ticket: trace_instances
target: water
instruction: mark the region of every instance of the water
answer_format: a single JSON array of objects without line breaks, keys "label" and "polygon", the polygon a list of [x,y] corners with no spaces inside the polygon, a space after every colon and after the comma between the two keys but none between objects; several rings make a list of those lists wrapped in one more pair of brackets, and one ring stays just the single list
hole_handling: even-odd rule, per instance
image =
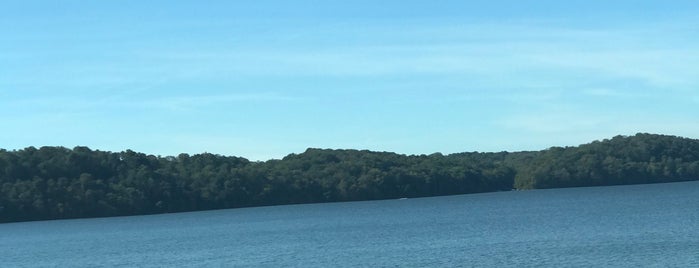
[{"label": "water", "polygon": [[0,224],[0,266],[7,267],[436,267],[699,267],[699,182],[664,184],[521,191],[414,199],[282,206],[144,216]]}]

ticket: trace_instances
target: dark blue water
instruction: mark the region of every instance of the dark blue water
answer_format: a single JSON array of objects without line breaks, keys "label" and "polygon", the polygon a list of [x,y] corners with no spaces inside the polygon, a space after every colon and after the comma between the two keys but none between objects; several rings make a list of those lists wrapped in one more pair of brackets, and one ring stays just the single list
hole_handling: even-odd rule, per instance
[{"label": "dark blue water", "polygon": [[646,267],[699,267],[699,182],[664,184],[522,191],[399,200],[280,206],[145,216],[0,224],[0,266],[5,267],[328,267]]}]

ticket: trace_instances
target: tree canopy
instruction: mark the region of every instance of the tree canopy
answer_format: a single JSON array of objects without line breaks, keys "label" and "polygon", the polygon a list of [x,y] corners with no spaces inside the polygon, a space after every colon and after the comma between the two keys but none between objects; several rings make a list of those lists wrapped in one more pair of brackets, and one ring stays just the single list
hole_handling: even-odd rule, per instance
[{"label": "tree canopy", "polygon": [[30,147],[15,151],[0,150],[0,222],[148,214],[269,205],[435,196],[521,189],[610,185],[699,180],[699,140],[664,135],[638,134],[630,137],[620,136],[575,147],[554,147],[543,151],[483,153],[474,152],[445,155],[438,153],[427,155],[403,155],[394,153],[350,150],[309,149],[299,154],[291,154],[279,160],[253,162],[244,158],[218,155],[209,153],[160,157],[131,151],[107,152],[81,147],[70,149],[62,147]]}]

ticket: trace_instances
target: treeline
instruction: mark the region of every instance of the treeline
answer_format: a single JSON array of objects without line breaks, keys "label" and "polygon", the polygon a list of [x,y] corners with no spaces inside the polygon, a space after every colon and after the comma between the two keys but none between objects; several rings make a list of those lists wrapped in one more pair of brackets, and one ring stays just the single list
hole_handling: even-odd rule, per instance
[{"label": "treeline", "polygon": [[161,157],[129,151],[114,153],[79,147],[71,149],[56,147],[29,148],[13,151],[0,150],[0,222],[146,214],[269,205],[418,197],[523,189],[664,182],[699,179],[699,140],[648,134],[638,134],[631,137],[620,136],[575,147],[556,147],[537,152],[463,153],[447,155],[438,154],[409,156],[386,152],[310,149],[300,154],[292,154],[280,160],[253,162],[243,158],[208,154],[181,154],[175,157]]},{"label": "treeline", "polygon": [[637,134],[631,137],[619,136],[607,140],[597,141],[576,147],[555,147],[542,151],[531,153],[527,156],[518,156],[509,161],[510,166],[515,167],[517,171],[514,187],[520,189],[532,189],[636,184],[699,180],[699,140],[664,135],[642,134]]}]

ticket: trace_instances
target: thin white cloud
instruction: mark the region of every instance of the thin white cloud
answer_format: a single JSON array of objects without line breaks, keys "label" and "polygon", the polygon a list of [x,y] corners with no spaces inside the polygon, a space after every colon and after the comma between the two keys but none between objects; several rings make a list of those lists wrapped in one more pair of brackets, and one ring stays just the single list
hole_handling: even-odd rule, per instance
[{"label": "thin white cloud", "polygon": [[536,113],[530,113],[515,115],[505,115],[495,123],[496,127],[508,132],[515,133],[524,137],[546,137],[561,144],[571,144],[570,141],[585,142],[600,138],[607,138],[618,134],[631,135],[641,132],[669,134],[691,137],[696,137],[696,133],[699,133],[699,120],[690,115],[672,118],[660,115],[642,114],[631,112],[617,112],[612,114],[600,112],[569,109],[565,110],[557,109],[545,109]]},{"label": "thin white cloud", "polygon": [[[255,134],[235,133],[231,137],[191,133],[163,142],[161,138],[181,129],[165,129],[152,132],[157,137],[143,142],[143,150],[209,151],[264,159],[316,144],[329,147],[363,147],[408,152],[410,146],[430,152],[426,140],[444,140],[443,149],[461,139],[487,143],[494,135],[500,138],[489,146],[498,149],[498,144],[513,145],[502,149],[535,149],[543,145],[575,144],[615,135],[648,132],[695,136],[699,133],[699,122],[691,118],[677,118],[681,113],[668,112],[656,118],[647,115],[654,112],[630,111],[640,98],[651,99],[661,96],[663,106],[676,99],[699,102],[695,89],[699,84],[699,48],[696,42],[684,42],[695,30],[682,25],[686,22],[591,29],[553,27],[551,22],[524,23],[514,22],[449,25],[442,23],[415,24],[404,27],[381,25],[345,29],[335,25],[293,29],[289,32],[268,32],[254,41],[210,47],[194,41],[178,46],[151,41],[142,48],[131,48],[123,44],[116,44],[119,56],[99,57],[104,49],[88,50],[82,57],[69,61],[47,61],[46,66],[26,68],[15,66],[0,74],[13,79],[0,81],[0,87],[11,91],[26,88],[65,89],[68,93],[38,94],[44,97],[21,100],[9,98],[0,99],[5,111],[32,108],[33,118],[41,119],[44,114],[66,115],[53,121],[70,123],[90,129],[81,116],[87,115],[105,121],[121,115],[152,117],[158,116],[142,112],[146,109],[160,110],[171,116],[180,112],[242,103],[273,104],[308,101],[307,96],[296,96],[290,88],[278,88],[291,80],[293,88],[342,91],[329,97],[358,96],[384,101],[389,107],[406,108],[400,102],[426,102],[425,109],[462,101],[465,105],[452,105],[454,113],[444,124],[462,124],[458,118],[472,120],[463,114],[476,114],[495,106],[487,117],[500,120],[483,122],[473,116],[473,126],[493,124],[476,137],[466,132],[479,131],[477,127],[454,130],[454,136],[423,135],[407,128],[400,135],[370,136],[359,138],[342,136],[363,131],[362,120],[348,115],[359,130],[320,134],[301,131],[285,135],[298,139],[291,141],[276,137],[257,138]],[[184,94],[168,88],[194,85],[199,88],[211,84],[218,89],[196,91],[192,87]],[[133,121],[109,122],[120,129],[132,129]],[[597,101],[602,99],[619,105],[606,111]],[[245,88],[256,84],[262,91],[223,90],[222,88]],[[36,56],[29,51],[22,58],[43,62],[43,55]],[[375,81],[381,94],[372,95],[369,89]],[[315,84],[316,79],[325,80],[322,89]],[[525,148],[516,146],[528,141],[533,142]],[[89,90],[100,90],[100,94],[88,94]],[[387,96],[386,92],[395,93],[396,99]],[[363,104],[356,100],[348,100],[352,104]],[[483,151],[481,144],[471,147]],[[416,115],[406,111],[405,117]],[[407,89],[418,94],[406,94]]]},{"label": "thin white cloud", "polygon": [[631,79],[637,79],[652,86],[661,87],[672,87],[682,89],[699,85],[699,81],[696,78],[696,72],[699,68],[699,48],[692,50],[671,50],[641,49],[629,51],[606,51],[586,52],[578,51],[533,55],[531,59],[553,67],[568,68],[568,72],[581,72],[593,76],[611,77]]},{"label": "thin white cloud", "polygon": [[105,97],[94,97],[96,98],[74,96],[70,97],[60,97],[62,96],[34,98],[14,100],[5,100],[3,105],[7,107],[16,107],[20,108],[31,107],[35,110],[39,110],[43,109],[48,112],[52,113],[56,111],[73,114],[77,111],[90,111],[103,110],[107,108],[129,107],[165,109],[172,110],[184,110],[229,103],[249,102],[295,102],[308,100],[308,97],[293,96],[270,92],[262,92],[258,93],[235,93],[208,95],[171,96],[157,97],[145,97],[134,95],[129,95],[117,94]]},{"label": "thin white cloud", "polygon": [[646,92],[642,92],[636,91],[626,90],[607,88],[589,88],[582,90],[582,94],[589,96],[598,97],[624,98],[647,98],[653,96]]},{"label": "thin white cloud", "polygon": [[174,110],[189,109],[206,106],[242,102],[294,102],[308,100],[304,97],[284,95],[275,93],[231,93],[233,94],[209,95],[201,95],[183,96],[156,98],[141,101],[131,102],[130,104],[141,107],[170,109]]},{"label": "thin white cloud", "polygon": [[[259,79],[283,76],[286,80],[301,76],[374,77],[408,75],[471,76],[489,88],[498,87],[525,87],[538,84],[551,84],[561,86],[572,83],[566,81],[583,79],[587,81],[610,79],[629,79],[642,81],[653,87],[691,88],[699,83],[694,76],[699,67],[699,48],[686,41],[680,48],[675,40],[684,38],[693,30],[686,27],[686,21],[635,25],[625,27],[589,29],[555,26],[552,21],[539,22],[463,23],[414,22],[406,26],[370,24],[365,27],[346,27],[340,32],[336,24],[305,28],[294,28],[292,32],[272,31],[266,35],[286,42],[281,44],[250,43],[236,44],[225,48],[198,50],[164,45],[159,47],[130,48],[119,52],[120,56],[105,62],[94,60],[65,62],[22,79],[20,75],[11,82],[57,87],[70,86],[100,88],[124,88],[131,85],[151,84],[154,77],[175,83],[183,81],[224,81],[232,76]],[[657,42],[662,37],[666,42]]]},{"label": "thin white cloud", "polygon": [[610,118],[596,117],[592,117],[586,114],[569,113],[555,112],[552,111],[548,112],[541,112],[537,114],[516,115],[499,120],[496,124],[507,129],[544,134],[571,133],[578,131],[598,128],[611,122]]},{"label": "thin white cloud", "polygon": [[[644,29],[632,28],[589,30],[553,28],[538,26],[518,26],[513,24],[477,25],[465,27],[446,27],[422,28],[414,33],[398,31],[398,35],[406,35],[400,43],[369,42],[345,45],[337,44],[324,44],[291,48],[267,47],[237,47],[227,50],[207,52],[174,51],[151,55],[157,60],[169,61],[176,69],[210,70],[197,74],[208,78],[226,75],[261,76],[368,76],[413,75],[472,76],[482,80],[491,87],[506,84],[510,86],[553,83],[550,80],[583,79],[587,81],[617,79],[636,80],[658,88],[667,87],[686,88],[698,85],[694,75],[699,67],[699,48],[690,44],[677,48],[672,39],[687,33],[681,29],[667,36],[667,43],[644,45],[655,34],[662,34],[660,29],[654,28]],[[370,27],[365,34],[367,38],[387,31],[373,31]],[[409,42],[436,38],[436,41]]]}]

